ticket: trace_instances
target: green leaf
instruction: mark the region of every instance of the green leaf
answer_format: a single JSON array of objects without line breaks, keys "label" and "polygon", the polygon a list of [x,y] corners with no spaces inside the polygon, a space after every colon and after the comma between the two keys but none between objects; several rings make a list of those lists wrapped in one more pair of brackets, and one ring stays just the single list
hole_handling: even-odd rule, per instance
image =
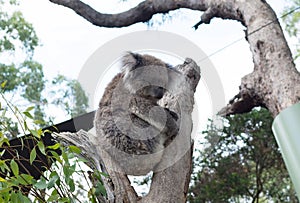
[{"label": "green leaf", "polygon": [[30,112],[26,111],[22,113],[27,117],[31,119],[33,119],[33,117]]},{"label": "green leaf", "polygon": [[34,106],[30,106],[32,107],[28,107],[25,111],[25,112],[29,112],[35,108]]},{"label": "green leaf", "polygon": [[33,120],[34,124],[39,125],[44,125],[45,123],[45,121],[41,120],[34,120],[34,122]]},{"label": "green leaf", "polygon": [[11,197],[11,203],[19,203],[20,202],[18,196],[15,192],[12,192]]},{"label": "green leaf", "polygon": [[103,176],[107,178],[109,177],[109,175],[100,171],[96,170],[98,171],[94,171],[94,173],[93,173],[95,177],[99,180],[101,180],[101,176]]},{"label": "green leaf", "polygon": [[69,155],[65,152],[62,153],[63,160],[67,163],[69,162],[68,156]]},{"label": "green leaf", "polygon": [[37,145],[42,154],[46,155],[45,148],[45,146],[43,142],[41,141],[39,141]]},{"label": "green leaf", "polygon": [[107,192],[106,194],[106,190],[104,186],[104,185],[99,182],[98,182],[96,186],[95,195],[97,195],[97,196],[101,194],[101,195],[106,196]]},{"label": "green leaf", "polygon": [[10,144],[8,138],[4,137],[5,136],[0,136],[0,147],[5,143],[8,145],[6,146],[10,146]]},{"label": "green leaf", "polygon": [[89,162],[87,159],[80,157],[78,158],[78,162],[82,162],[85,163]]},{"label": "green leaf", "polygon": [[5,81],[1,83],[1,88],[5,88],[6,84],[7,84],[7,80],[5,80]]},{"label": "green leaf", "polygon": [[50,180],[48,181],[47,188],[49,189],[53,188],[56,183],[59,179],[59,177],[57,173],[58,172],[53,171],[50,175]]},{"label": "green leaf", "polygon": [[30,133],[34,136],[38,138],[40,138],[38,134],[37,130],[30,130]]},{"label": "green leaf", "polygon": [[1,177],[0,178],[0,182],[7,182],[7,180]]},{"label": "green leaf", "polygon": [[95,188],[92,188],[88,191],[88,195],[90,202],[95,203],[99,202],[96,200],[95,193]]},{"label": "green leaf", "polygon": [[20,202],[25,203],[31,203],[30,199],[26,196],[21,193],[21,191],[18,191],[18,197],[20,201]]},{"label": "green leaf", "polygon": [[[53,132],[50,130],[47,129],[43,131],[44,135],[46,133],[52,134]],[[55,128],[57,129],[56,126]],[[52,125],[52,127],[53,127],[53,126]]]},{"label": "green leaf", "polygon": [[8,109],[4,108],[1,114],[1,117],[5,117],[7,112],[7,110]]},{"label": "green leaf", "polygon": [[60,143],[57,143],[51,146],[47,146],[48,149],[52,149],[55,150],[59,148],[60,147]]},{"label": "green leaf", "polygon": [[58,156],[58,153],[54,151],[50,151],[51,155],[52,153],[52,158],[53,158],[61,164],[62,164],[62,160],[60,156],[59,154]]},{"label": "green leaf", "polygon": [[2,172],[9,171],[10,171],[10,169],[7,165],[5,160],[0,160],[0,168]]},{"label": "green leaf", "polygon": [[20,176],[25,182],[26,180],[26,184],[32,184],[33,178],[34,180],[33,176],[26,174],[21,174]]},{"label": "green leaf", "polygon": [[59,201],[57,202],[62,203],[70,203],[70,201],[71,203],[70,198],[64,197],[57,200]]},{"label": "green leaf", "polygon": [[32,165],[33,162],[36,158],[36,148],[34,147],[30,153],[30,164]]},{"label": "green leaf", "polygon": [[18,1],[16,0],[10,0],[9,3],[13,5],[18,5]]},{"label": "green leaf", "polygon": [[17,182],[18,180],[19,184],[25,185],[29,185],[32,184],[33,177],[29,175],[25,174],[20,174],[17,178]]},{"label": "green leaf", "polygon": [[35,187],[38,189],[42,190],[47,188],[47,183],[45,179],[43,178],[41,178],[38,182],[34,184],[34,188]]},{"label": "green leaf", "polygon": [[70,179],[68,184],[70,188],[70,191],[73,192],[75,191],[75,187],[74,180],[72,179]]},{"label": "green leaf", "polygon": [[0,192],[0,194],[7,193],[5,192],[9,192],[13,189],[11,188],[4,188],[3,186],[3,190],[1,187]]},{"label": "green leaf", "polygon": [[60,197],[58,194],[57,190],[55,189],[54,189],[51,194],[47,200],[47,202],[56,202]]},{"label": "green leaf", "polygon": [[81,149],[76,146],[71,146],[73,145],[69,146],[69,150],[74,153],[79,154],[81,153]]},{"label": "green leaf", "polygon": [[19,169],[18,165],[13,158],[10,163],[10,166],[14,175],[14,176],[18,176],[19,174]]},{"label": "green leaf", "polygon": [[23,124],[24,128],[26,131],[29,130],[28,126],[26,121],[24,120]]},{"label": "green leaf", "polygon": [[71,174],[72,176],[72,171],[70,170],[70,166],[67,164],[63,166],[63,172],[65,176],[66,180],[66,182],[68,182],[70,178]]}]

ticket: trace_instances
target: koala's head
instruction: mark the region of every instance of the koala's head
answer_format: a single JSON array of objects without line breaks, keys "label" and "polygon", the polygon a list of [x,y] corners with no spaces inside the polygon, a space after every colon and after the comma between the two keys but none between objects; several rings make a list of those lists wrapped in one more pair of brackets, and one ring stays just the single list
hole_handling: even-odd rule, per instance
[{"label": "koala's head", "polygon": [[142,55],[134,53],[127,53],[122,59],[124,77],[123,78],[124,86],[128,89],[131,94],[135,94],[142,97],[151,99],[158,100],[162,98],[166,90],[167,85],[169,80],[168,73],[171,67],[167,64],[159,59],[149,55]]}]

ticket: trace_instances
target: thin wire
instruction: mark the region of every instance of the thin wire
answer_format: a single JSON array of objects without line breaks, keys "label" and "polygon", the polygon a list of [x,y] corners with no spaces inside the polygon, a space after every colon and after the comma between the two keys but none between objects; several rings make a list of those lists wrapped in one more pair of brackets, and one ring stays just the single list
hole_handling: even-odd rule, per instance
[{"label": "thin wire", "polygon": [[[248,37],[259,31],[264,28],[278,21],[278,20],[283,18],[291,14],[300,9],[300,5],[299,7],[297,7],[293,9],[279,17],[278,17],[274,20],[260,27],[249,33],[248,33],[247,37]],[[198,61],[201,62],[211,57],[233,45],[240,41],[244,39],[244,37],[243,37],[241,38],[240,38],[232,42],[217,50],[213,52],[207,56],[200,60]]]}]

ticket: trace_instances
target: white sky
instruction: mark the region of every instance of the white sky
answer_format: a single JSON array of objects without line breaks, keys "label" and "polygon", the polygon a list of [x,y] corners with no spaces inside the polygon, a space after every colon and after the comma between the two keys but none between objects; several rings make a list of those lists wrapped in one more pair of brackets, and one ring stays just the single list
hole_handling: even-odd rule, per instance
[{"label": "white sky", "polygon": [[[49,78],[53,77],[59,73],[72,78],[77,78],[80,70],[90,55],[99,47],[106,42],[114,38],[123,34],[142,30],[153,29],[172,32],[185,37],[191,40],[195,43],[208,55],[239,39],[243,39],[245,35],[243,26],[235,21],[215,19],[208,25],[202,25],[196,31],[191,27],[200,20],[201,12],[185,10],[171,12],[175,14],[173,18],[161,25],[155,23],[154,27],[149,27],[145,24],[140,23],[129,27],[118,29],[96,27],[69,9],[52,3],[47,0],[21,0],[21,10],[28,21],[32,23],[40,39],[42,46],[37,49],[34,58],[43,65],[45,74]],[[250,52],[248,43],[244,40],[242,40],[210,57],[211,61],[221,77],[221,79],[225,92],[225,96],[226,102],[236,94],[242,77],[252,71],[252,56]],[[103,12],[114,12],[123,11],[137,4],[137,0],[129,0],[125,3],[118,0],[85,0],[91,5]],[[212,109],[206,106],[211,104],[208,91],[203,84],[197,89],[197,104],[201,112],[200,119],[200,123],[205,127],[207,118],[212,116]],[[285,0],[270,0],[268,1],[275,11],[280,15],[286,3]]]}]

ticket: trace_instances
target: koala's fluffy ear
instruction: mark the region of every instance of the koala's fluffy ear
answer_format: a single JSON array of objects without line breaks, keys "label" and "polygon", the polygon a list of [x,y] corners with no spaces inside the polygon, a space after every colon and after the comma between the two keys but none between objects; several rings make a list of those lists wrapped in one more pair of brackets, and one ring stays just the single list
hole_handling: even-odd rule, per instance
[{"label": "koala's fluffy ear", "polygon": [[137,54],[135,54],[131,52],[127,52],[122,58],[122,67],[123,71],[128,72],[129,72],[135,69],[136,66],[137,68],[138,62],[137,58]]}]

